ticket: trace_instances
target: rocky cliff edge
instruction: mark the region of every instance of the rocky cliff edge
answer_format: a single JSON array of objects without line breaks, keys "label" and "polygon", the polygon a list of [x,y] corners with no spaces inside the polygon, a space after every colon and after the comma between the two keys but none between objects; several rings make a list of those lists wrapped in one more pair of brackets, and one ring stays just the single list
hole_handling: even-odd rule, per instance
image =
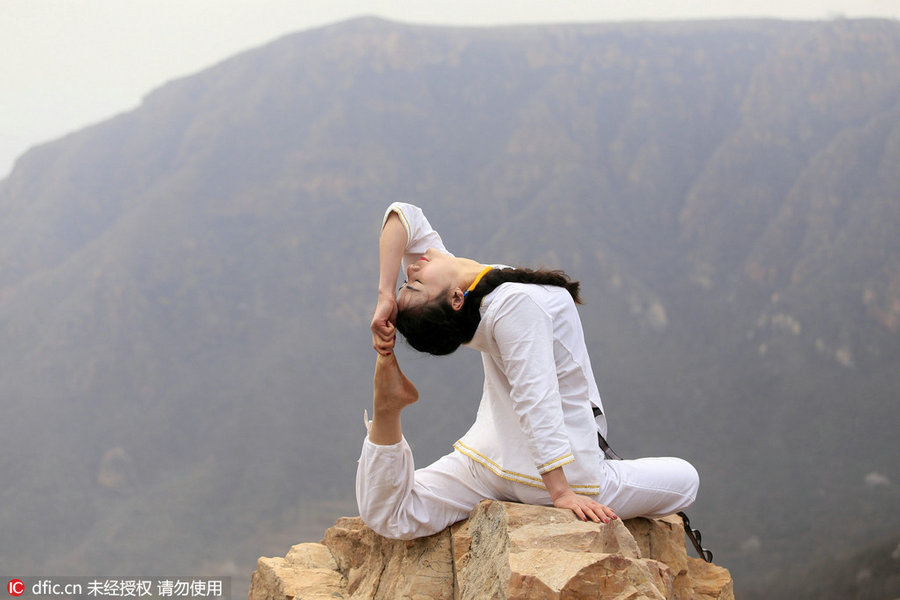
[{"label": "rocky cliff edge", "polygon": [[390,540],[377,535],[358,518],[341,518],[327,531],[321,543],[295,544],[284,558],[261,558],[251,580],[249,600],[420,599],[472,600],[501,599],[625,599],[733,600],[733,582],[727,569],[687,556],[681,518],[616,520],[606,525],[581,522],[568,510],[485,500],[474,509],[469,518],[435,535],[410,541]]}]

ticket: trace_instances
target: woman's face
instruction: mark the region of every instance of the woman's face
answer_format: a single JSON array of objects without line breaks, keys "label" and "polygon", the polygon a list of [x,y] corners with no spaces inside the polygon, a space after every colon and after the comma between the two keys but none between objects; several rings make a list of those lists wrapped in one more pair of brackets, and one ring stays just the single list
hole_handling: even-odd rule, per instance
[{"label": "woman's face", "polygon": [[430,248],[419,260],[409,265],[406,272],[406,281],[399,291],[397,299],[398,307],[403,309],[433,300],[445,294],[449,294],[458,287],[457,272],[454,266],[453,257],[442,253],[436,249]]}]

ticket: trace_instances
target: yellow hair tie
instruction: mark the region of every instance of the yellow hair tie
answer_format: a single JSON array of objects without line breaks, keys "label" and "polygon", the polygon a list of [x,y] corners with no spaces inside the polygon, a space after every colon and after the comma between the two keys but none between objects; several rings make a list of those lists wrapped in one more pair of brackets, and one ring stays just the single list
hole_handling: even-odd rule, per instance
[{"label": "yellow hair tie", "polygon": [[483,269],[478,275],[473,282],[464,293],[464,299],[468,293],[472,291],[478,284],[483,277],[485,275],[494,267],[488,266]]}]

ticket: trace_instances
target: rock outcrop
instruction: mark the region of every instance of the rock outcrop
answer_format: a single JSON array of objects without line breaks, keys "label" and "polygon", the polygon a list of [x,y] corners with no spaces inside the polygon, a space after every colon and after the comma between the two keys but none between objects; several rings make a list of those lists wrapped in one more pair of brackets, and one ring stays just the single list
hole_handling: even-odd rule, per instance
[{"label": "rock outcrop", "polygon": [[295,545],[284,558],[260,558],[251,582],[249,600],[420,599],[471,600],[503,599],[530,600],[626,599],[733,600],[732,581],[728,570],[687,556],[681,518],[617,520],[605,525],[581,522],[568,510],[484,500],[473,511],[470,518],[432,536],[410,541],[390,540],[377,535],[358,518],[340,518],[320,542]]}]

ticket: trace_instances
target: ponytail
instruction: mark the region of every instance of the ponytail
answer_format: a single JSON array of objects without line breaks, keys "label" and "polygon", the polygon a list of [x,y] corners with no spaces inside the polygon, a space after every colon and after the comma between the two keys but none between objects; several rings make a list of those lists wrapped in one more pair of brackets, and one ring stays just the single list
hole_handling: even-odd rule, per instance
[{"label": "ponytail", "polygon": [[504,268],[490,270],[466,296],[462,307],[458,310],[453,309],[448,299],[449,291],[439,300],[400,310],[397,315],[396,324],[397,329],[414,349],[435,355],[446,355],[455,351],[460,345],[471,341],[481,320],[480,309],[483,298],[502,284],[510,282],[556,286],[566,288],[576,304],[581,304],[579,281],[573,281],[562,270],[541,270]]}]

